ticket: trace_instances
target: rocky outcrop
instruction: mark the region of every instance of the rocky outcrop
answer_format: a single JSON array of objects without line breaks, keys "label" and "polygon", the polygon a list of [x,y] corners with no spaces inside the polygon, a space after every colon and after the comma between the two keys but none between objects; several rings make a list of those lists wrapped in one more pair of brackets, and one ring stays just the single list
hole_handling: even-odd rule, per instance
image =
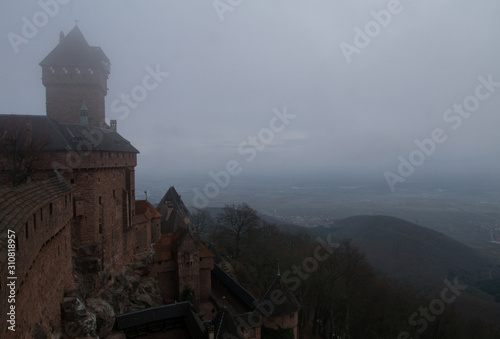
[{"label": "rocky outcrop", "polygon": [[100,298],[91,298],[86,300],[87,309],[96,316],[96,323],[97,327],[96,330],[96,334],[100,337],[104,337],[111,332],[113,328],[115,320],[115,313],[112,307],[104,300]]},{"label": "rocky outcrop", "polygon": [[[100,286],[108,286],[104,289],[96,291],[95,281],[87,269],[91,266],[81,267],[73,273],[79,289],[69,292],[61,303],[62,317],[62,327],[60,333],[70,337],[81,338],[85,337],[104,338],[123,338],[119,333],[112,333],[116,315],[161,305],[161,297],[157,279],[147,277],[155,252],[152,250],[136,255],[134,262],[129,265],[111,281],[111,274],[109,270],[100,271],[98,277]],[[94,262],[89,252],[94,248],[89,247],[81,250],[80,255],[88,259],[87,263]],[[38,335],[43,339],[43,332]]]},{"label": "rocky outcrop", "polygon": [[99,297],[106,301],[114,310],[115,314],[121,314],[133,311],[156,306],[161,305],[161,298],[157,280],[152,278],[146,278],[154,257],[154,250],[150,250],[136,255],[134,262],[130,264],[119,274],[115,276],[113,284],[106,289],[99,293]]},{"label": "rocky outcrop", "polygon": [[140,253],[136,254],[134,258],[134,262],[129,265],[130,268],[137,274],[141,276],[145,276],[149,273],[150,267],[154,260],[155,253],[153,247],[151,247],[149,251],[147,251]]},{"label": "rocky outcrop", "polygon": [[108,302],[113,308],[116,313],[120,314],[143,309],[160,305],[161,303],[161,298],[157,280],[152,278],[143,278],[128,266],[120,275],[116,276],[114,284],[107,289],[100,293],[100,297]]},{"label": "rocky outcrop", "polygon": [[63,327],[67,335],[75,337],[78,336],[96,336],[97,323],[95,314],[88,311],[85,305],[81,299],[77,297],[65,297],[61,306],[62,310],[62,317]]}]

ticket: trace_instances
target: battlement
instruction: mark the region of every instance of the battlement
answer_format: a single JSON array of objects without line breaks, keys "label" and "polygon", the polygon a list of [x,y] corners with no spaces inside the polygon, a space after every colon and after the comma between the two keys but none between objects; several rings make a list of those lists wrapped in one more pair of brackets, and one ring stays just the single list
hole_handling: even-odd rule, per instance
[{"label": "battlement", "polygon": [[100,67],[64,66],[52,66],[42,66],[42,82],[44,86],[58,86],[78,85],[95,86],[99,88],[104,96],[107,94],[107,81],[109,73]]}]

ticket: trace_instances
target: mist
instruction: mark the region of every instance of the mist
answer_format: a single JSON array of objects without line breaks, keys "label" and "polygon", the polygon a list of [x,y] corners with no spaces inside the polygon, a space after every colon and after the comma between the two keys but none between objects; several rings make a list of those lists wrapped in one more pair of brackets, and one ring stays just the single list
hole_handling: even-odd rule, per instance
[{"label": "mist", "polygon": [[[500,48],[494,43],[500,39],[499,3],[495,1],[399,1],[338,1],[330,2],[272,1],[242,1],[237,5],[217,6],[218,2],[170,1],[54,1],[45,7],[36,2],[2,2],[0,28],[4,37],[1,41],[1,113],[45,114],[45,99],[39,62],[57,44],[60,31],[67,33],[77,24],[90,45],[100,46],[112,62],[106,101],[106,118],[118,120],[118,131],[141,152],[136,170],[138,177],[159,178],[193,175],[209,179],[209,172],[224,171],[228,162],[235,161],[241,168],[241,175],[284,175],[289,177],[309,173],[361,173],[386,186],[388,172],[405,180],[448,176],[468,178],[487,174],[494,177],[500,167],[498,152],[500,115]],[[276,111],[293,116],[285,123],[277,118]],[[414,171],[399,171],[405,160],[412,165]],[[438,133],[439,142],[433,139],[433,133]]]}]

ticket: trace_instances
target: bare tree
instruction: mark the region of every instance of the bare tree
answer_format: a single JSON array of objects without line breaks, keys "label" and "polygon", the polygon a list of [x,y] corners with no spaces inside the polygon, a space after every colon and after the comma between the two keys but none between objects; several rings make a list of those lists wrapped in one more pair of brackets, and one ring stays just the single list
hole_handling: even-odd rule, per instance
[{"label": "bare tree", "polygon": [[202,235],[207,234],[214,225],[214,221],[209,212],[205,210],[197,209],[191,214],[190,219],[190,226],[198,235]]},{"label": "bare tree", "polygon": [[221,226],[229,231],[234,241],[234,253],[236,259],[239,254],[241,242],[250,231],[260,225],[260,219],[257,214],[257,212],[245,203],[237,205],[234,204],[230,205],[225,205],[222,212],[218,214],[217,221]]},{"label": "bare tree", "polygon": [[6,173],[10,177],[11,185],[16,186],[25,183],[35,170],[35,163],[38,159],[43,149],[49,143],[50,137],[38,131],[38,133],[33,133],[31,122],[28,118],[11,116],[2,120],[0,127],[0,171]]}]

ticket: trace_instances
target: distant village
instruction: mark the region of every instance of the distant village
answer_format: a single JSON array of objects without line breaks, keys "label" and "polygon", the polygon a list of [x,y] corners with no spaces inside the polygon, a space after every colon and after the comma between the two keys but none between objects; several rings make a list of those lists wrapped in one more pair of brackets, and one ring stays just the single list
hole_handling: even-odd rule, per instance
[{"label": "distant village", "polygon": [[75,26],[69,33],[60,33],[59,42],[41,62],[42,83],[46,90],[46,115],[0,115],[0,235],[0,304],[0,338],[51,338],[86,337],[115,338],[261,338],[263,332],[298,338],[298,312],[301,306],[283,281],[277,267],[276,275],[263,295],[254,296],[236,281],[230,264],[221,257],[213,244],[202,241],[190,226],[190,213],[174,186],[168,189],[156,207],[146,200],[136,200],[135,178],[138,150],[120,134],[116,119],[106,124],[105,99],[111,63],[102,49],[88,44],[79,27]]}]

